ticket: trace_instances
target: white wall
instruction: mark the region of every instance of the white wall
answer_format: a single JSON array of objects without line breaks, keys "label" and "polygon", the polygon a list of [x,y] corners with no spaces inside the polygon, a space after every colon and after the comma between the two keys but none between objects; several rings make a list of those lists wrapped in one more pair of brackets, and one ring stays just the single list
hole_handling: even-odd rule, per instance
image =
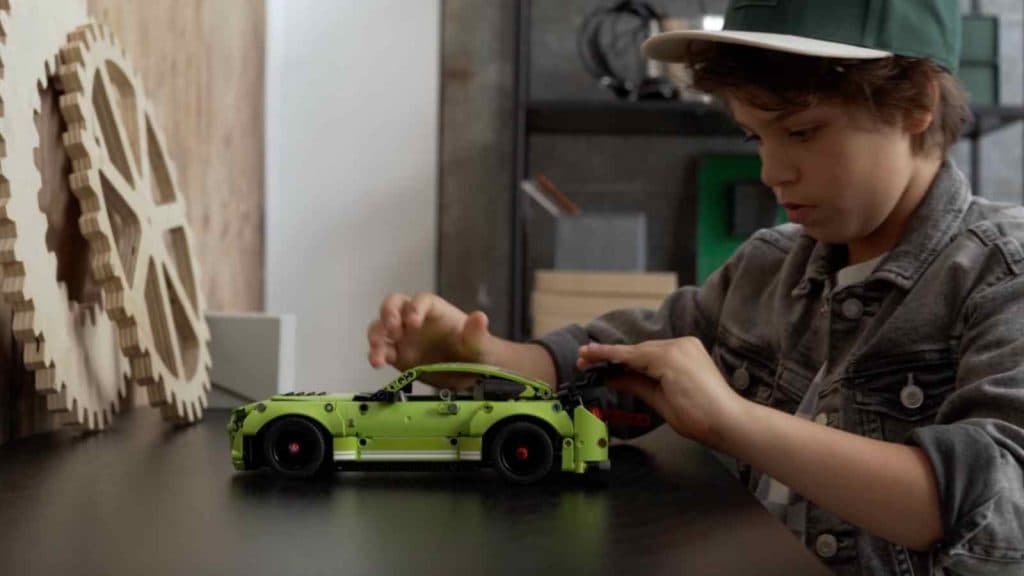
[{"label": "white wall", "polygon": [[268,0],[266,136],[267,140],[266,281],[267,312],[297,315],[296,386],[297,390],[373,390],[395,374],[390,368],[375,372],[366,361],[365,329],[388,291],[435,290],[440,49],[440,0]]}]

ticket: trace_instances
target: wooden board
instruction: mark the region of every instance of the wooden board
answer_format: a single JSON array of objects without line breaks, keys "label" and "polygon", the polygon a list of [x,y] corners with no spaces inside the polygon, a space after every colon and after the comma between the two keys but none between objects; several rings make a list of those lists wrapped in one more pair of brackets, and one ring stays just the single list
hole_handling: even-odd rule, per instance
[{"label": "wooden board", "polygon": [[535,338],[570,324],[584,324],[605,313],[613,310],[639,307],[653,309],[659,308],[666,297],[677,288],[677,274],[670,272],[648,272],[644,273],[613,271],[545,270],[537,270],[530,302],[532,324],[531,337]]},{"label": "wooden board", "polygon": [[637,296],[664,297],[677,288],[677,275],[673,272],[651,272],[647,273],[608,271],[542,270],[536,270],[535,275],[535,290],[539,292],[557,292],[579,294],[618,296]]}]

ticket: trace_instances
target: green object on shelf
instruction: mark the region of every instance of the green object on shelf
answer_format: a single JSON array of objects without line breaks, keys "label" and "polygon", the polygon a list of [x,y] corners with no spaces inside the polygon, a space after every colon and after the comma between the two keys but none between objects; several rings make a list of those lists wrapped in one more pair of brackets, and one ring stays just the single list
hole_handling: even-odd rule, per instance
[{"label": "green object on shelf", "polygon": [[961,62],[998,62],[998,16],[974,14],[972,15],[963,15]]},{"label": "green object on shelf", "polygon": [[974,105],[987,106],[998,106],[998,66],[963,63],[960,69],[959,78],[969,96],[970,103]]},{"label": "green object on shelf", "polygon": [[[703,283],[711,273],[723,264],[749,235],[737,235],[733,233],[733,186],[760,180],[761,162],[757,155],[708,155],[700,159],[697,172],[697,283]],[[776,207],[774,224],[786,223],[785,212],[781,207]],[[735,197],[742,202],[742,196]]]},{"label": "green object on shelf", "polygon": [[957,75],[970,97],[970,102],[975,105],[988,106],[999,106],[999,24],[998,17],[991,15],[970,14],[963,17],[961,61]]}]

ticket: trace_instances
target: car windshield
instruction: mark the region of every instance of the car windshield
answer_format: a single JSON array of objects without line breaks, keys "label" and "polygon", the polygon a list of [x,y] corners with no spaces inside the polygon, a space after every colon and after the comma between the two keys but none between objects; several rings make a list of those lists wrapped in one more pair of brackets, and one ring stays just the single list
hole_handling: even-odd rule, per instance
[{"label": "car windshield", "polygon": [[505,373],[498,367],[461,363],[439,363],[415,367],[405,371],[373,395],[378,396],[404,389],[408,391],[411,384],[418,380],[436,388],[444,386],[457,393],[461,399],[469,395],[476,397],[483,396],[508,399],[517,398],[531,398],[544,399],[552,397],[551,390],[545,385],[511,373]]}]

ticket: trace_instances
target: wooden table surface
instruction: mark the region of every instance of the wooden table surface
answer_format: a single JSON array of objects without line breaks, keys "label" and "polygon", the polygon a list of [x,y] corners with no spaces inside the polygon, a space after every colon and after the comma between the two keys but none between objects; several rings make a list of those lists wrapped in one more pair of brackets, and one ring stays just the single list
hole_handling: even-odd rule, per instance
[{"label": "wooden table surface", "polygon": [[799,575],[828,574],[827,569],[774,520],[709,451],[662,428],[632,443],[612,446],[613,472],[609,486],[601,489],[570,481],[525,488],[505,486],[493,472],[340,472],[328,481],[287,482],[261,472],[236,473],[230,465],[226,432],[227,412],[211,410],[201,424],[179,429],[164,424],[155,411],[143,408],[119,417],[111,431],[82,439],[63,433],[31,437],[0,448],[0,575],[311,574],[576,574]]}]

